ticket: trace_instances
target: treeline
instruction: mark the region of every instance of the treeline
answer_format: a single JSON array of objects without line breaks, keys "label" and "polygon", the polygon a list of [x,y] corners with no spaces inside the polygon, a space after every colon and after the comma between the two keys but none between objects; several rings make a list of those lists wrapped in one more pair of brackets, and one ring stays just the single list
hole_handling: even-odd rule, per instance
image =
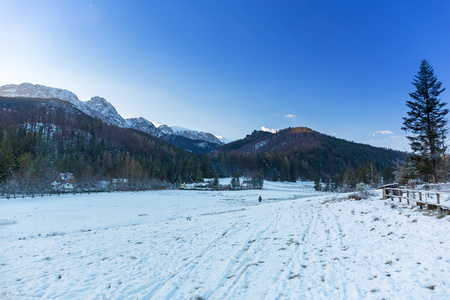
[{"label": "treeline", "polygon": [[230,177],[237,172],[250,176],[256,173],[261,173],[266,180],[277,181],[289,181],[294,182],[298,180],[313,180],[318,176],[323,182],[332,181],[337,186],[349,185],[353,187],[355,181],[368,183],[377,182],[383,178],[384,182],[393,180],[393,166],[395,162],[394,157],[390,160],[381,160],[375,161],[368,159],[362,152],[358,157],[357,153],[349,153],[347,158],[344,154],[339,157],[335,157],[322,150],[312,150],[313,154],[306,152],[295,151],[289,155],[272,153],[245,154],[232,152],[215,154],[211,159],[211,168],[213,173],[218,173],[223,177]]},{"label": "treeline", "polygon": [[[281,181],[314,180],[317,176],[323,183],[330,182],[330,186],[355,186],[354,181],[367,182],[366,177],[371,177],[373,182],[378,181],[374,178],[384,178],[384,182],[392,180],[392,168],[397,161],[402,161],[407,157],[407,153],[352,142],[322,134],[305,127],[284,129],[274,134],[266,132],[256,131],[242,139],[220,147],[211,159],[213,172],[217,172],[223,176],[231,176],[236,172],[247,174],[262,173],[266,180]],[[371,169],[371,176],[361,175],[366,173],[365,169]]]},{"label": "treeline", "polygon": [[128,178],[128,188],[133,189],[147,188],[158,183],[169,182],[195,182],[203,180],[204,172],[210,170],[209,159],[194,155],[167,144],[136,133],[134,139],[138,146],[139,151],[132,152],[126,147],[117,147],[99,136],[95,131],[100,129],[90,125],[87,131],[75,130],[67,128],[54,126],[37,126],[32,130],[26,126],[11,127],[7,129],[0,127],[0,181],[3,189],[21,189],[27,191],[38,191],[51,189],[50,183],[56,180],[59,172],[72,172],[77,180],[77,186],[86,189],[95,188],[95,184],[102,180],[109,180],[115,178]]},{"label": "treeline", "polygon": [[345,171],[342,171],[334,176],[328,176],[321,178],[317,173],[314,179],[314,185],[316,190],[321,191],[339,191],[346,192],[355,190],[357,184],[362,183],[366,184],[367,186],[376,187],[382,184],[386,184],[394,182],[396,173],[395,168],[388,164],[380,171],[373,162],[369,161],[365,164],[360,166],[356,169],[349,169]]}]

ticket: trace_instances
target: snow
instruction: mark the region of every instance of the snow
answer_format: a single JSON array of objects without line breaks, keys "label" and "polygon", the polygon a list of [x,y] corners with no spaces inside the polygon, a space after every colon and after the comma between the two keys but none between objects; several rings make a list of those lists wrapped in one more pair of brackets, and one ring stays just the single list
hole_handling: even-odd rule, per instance
[{"label": "snow", "polygon": [[159,135],[176,135],[184,137],[190,139],[195,140],[199,140],[220,145],[224,145],[224,142],[213,134],[199,131],[192,130],[182,127],[177,126],[167,125],[157,122],[150,122],[155,126],[159,132]]},{"label": "snow", "polygon": [[150,122],[157,128],[160,128],[158,127],[165,125],[166,126],[168,126],[164,124],[159,122],[153,121]]},{"label": "snow", "polygon": [[107,124],[116,125],[123,128],[128,128],[132,125],[126,120],[116,111],[115,107],[104,98],[98,96],[94,96],[88,101],[84,102],[84,111],[89,115],[95,118],[99,118],[100,119]]},{"label": "snow", "polygon": [[268,142],[268,140],[263,140],[265,141],[262,141],[254,145],[254,152],[258,151],[261,147],[265,146]]},{"label": "snow", "polygon": [[[313,192],[312,183],[279,183],[265,182],[264,190],[214,192],[206,191],[154,191],[134,193],[109,193],[85,195],[72,195],[18,199],[0,199],[0,298],[21,298],[134,299],[246,299],[360,299],[445,299],[450,293],[450,245],[447,234],[450,228],[449,216],[438,219],[433,214],[387,200],[380,200],[380,194],[363,201],[346,200],[346,196]],[[263,200],[258,202],[260,194]]]},{"label": "snow", "polygon": [[131,128],[142,131],[154,136],[159,137],[161,136],[161,134],[158,130],[153,124],[153,123],[142,117],[138,117],[140,118],[129,118],[125,120],[129,123],[129,128]]},{"label": "snow", "polygon": [[58,99],[70,102],[78,107],[81,102],[75,94],[67,90],[56,88],[49,87],[37,84],[25,83],[20,84],[13,84],[5,85],[0,87],[0,96],[9,97],[26,97],[35,98],[54,99]]}]

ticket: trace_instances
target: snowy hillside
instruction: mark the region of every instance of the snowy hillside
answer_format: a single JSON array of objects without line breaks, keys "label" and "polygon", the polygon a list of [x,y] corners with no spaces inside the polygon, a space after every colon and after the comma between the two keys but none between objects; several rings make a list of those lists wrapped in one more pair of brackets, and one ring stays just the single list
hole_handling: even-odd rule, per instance
[{"label": "snowy hillside", "polygon": [[[344,200],[345,196],[312,192],[312,184],[271,183],[266,181],[264,190],[226,192],[160,191],[133,193],[122,193],[0,200],[0,298],[11,299],[36,297],[66,299],[100,298],[113,299],[135,298],[152,299],[380,299],[446,299],[450,293],[450,245],[447,234],[450,228],[449,217],[438,219],[423,212],[374,197],[362,201]],[[263,202],[256,202],[261,194]]]}]

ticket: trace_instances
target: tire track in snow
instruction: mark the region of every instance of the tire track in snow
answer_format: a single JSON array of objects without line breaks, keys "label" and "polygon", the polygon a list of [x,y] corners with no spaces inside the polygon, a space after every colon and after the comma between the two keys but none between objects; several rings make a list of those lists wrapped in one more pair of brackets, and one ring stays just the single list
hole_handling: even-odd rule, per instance
[{"label": "tire track in snow", "polygon": [[[199,255],[189,261],[181,267],[179,272],[175,275],[162,281],[152,289],[145,294],[156,298],[167,299],[177,297],[180,290],[187,290],[184,288],[197,279],[194,275],[198,273],[205,274],[205,268],[209,269],[211,273],[215,273],[214,266],[211,265],[214,261],[217,265],[217,249],[227,252],[228,248],[233,252],[233,245],[230,241],[236,241],[234,245],[242,240],[242,233],[249,234],[248,241],[259,240],[259,237],[269,230],[278,220],[282,216],[278,215],[264,230],[259,230],[260,222],[253,220],[253,223],[250,219],[246,222],[246,226],[236,227],[239,222],[240,216],[233,215],[233,220],[234,224],[230,227],[224,229],[214,228],[214,224],[210,227],[216,232],[222,232],[221,235],[212,241],[210,241],[206,247],[200,251],[198,251]],[[227,268],[221,272],[229,272],[230,267],[235,266],[235,261],[249,261],[242,258],[249,249],[254,247],[253,243],[248,243],[251,245],[245,244],[237,250],[235,252],[228,261]],[[197,272],[197,268],[201,268],[201,272]],[[184,282],[181,286],[179,282]],[[201,281],[197,284],[202,285]],[[224,262],[219,264],[223,266]],[[189,280],[190,278],[195,280]]]},{"label": "tire track in snow", "polygon": [[[222,281],[217,286],[208,296],[218,299],[224,299],[225,297],[229,297],[242,285],[246,284],[245,278],[246,272],[250,267],[258,266],[258,263],[265,263],[260,260],[262,251],[268,244],[270,234],[277,228],[278,223],[281,218],[281,214],[277,213],[276,215],[265,228],[259,229],[261,226],[261,220],[253,220],[257,225],[258,230],[256,234],[251,235],[246,245],[244,244],[236,253],[229,262],[226,274]],[[250,234],[253,231],[249,231]]]},{"label": "tire track in snow", "polygon": [[303,267],[299,265],[304,265],[309,259],[307,256],[313,243],[316,238],[315,233],[319,221],[318,208],[313,204],[302,204],[298,206],[299,215],[292,214],[294,216],[305,222],[299,223],[300,227],[295,229],[303,232],[301,234],[297,233],[297,236],[300,237],[300,241],[299,245],[295,245],[296,249],[289,254],[291,255],[287,257],[287,264],[285,261],[282,269],[278,271],[274,285],[274,287],[268,290],[265,297],[269,299],[279,299],[285,297],[284,291],[288,290],[288,285],[298,285],[297,276],[301,279]]},{"label": "tire track in snow", "polygon": [[[311,229],[311,226],[316,219],[314,210],[312,205],[308,205],[309,207],[309,212],[307,218],[307,223],[306,227],[303,232],[300,236],[301,236],[300,242],[295,241],[291,237],[287,245],[294,244],[296,250],[291,251],[291,255],[287,258],[289,262],[285,263],[286,268],[282,269],[277,276],[276,282],[279,282],[282,277],[287,278],[292,273],[292,269],[291,265],[294,260],[302,257],[302,255],[299,256],[298,254],[300,250],[304,250],[307,242],[305,240],[309,234]],[[299,216],[293,215],[294,218],[298,218],[303,221],[305,216],[302,214]],[[302,207],[300,211],[304,210],[306,207]],[[291,234],[288,236],[296,236]],[[303,229],[303,226],[300,228]]]},{"label": "tire track in snow", "polygon": [[155,285],[151,290],[145,292],[145,296],[154,297],[160,299],[171,299],[175,294],[183,285],[177,285],[181,282],[188,280],[196,270],[196,266],[199,265],[203,258],[211,251],[215,248],[219,246],[219,242],[223,239],[225,235],[233,235],[243,231],[245,227],[240,228],[236,228],[236,223],[226,228],[221,235],[209,242],[204,248],[199,251],[197,251],[198,255],[191,259],[180,267],[177,273],[169,278],[164,278],[160,280],[159,284]]}]

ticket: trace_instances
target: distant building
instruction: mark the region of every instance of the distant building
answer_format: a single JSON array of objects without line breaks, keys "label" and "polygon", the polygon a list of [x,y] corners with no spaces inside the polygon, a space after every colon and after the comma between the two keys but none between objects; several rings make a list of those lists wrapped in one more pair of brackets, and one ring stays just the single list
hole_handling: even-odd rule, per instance
[{"label": "distant building", "polygon": [[58,178],[51,184],[56,191],[72,191],[74,190],[74,186],[76,181],[74,176],[73,173],[59,173]]},{"label": "distant building", "polygon": [[109,181],[99,181],[98,186],[101,189],[105,190],[110,188],[111,186],[111,182]]},{"label": "distant building", "polygon": [[123,187],[127,185],[128,183],[128,179],[124,178],[120,178],[116,179],[112,179],[111,184],[112,187],[114,188]]},{"label": "distant building", "polygon": [[253,184],[252,180],[244,180],[241,186],[243,190],[244,189],[253,189]]}]

